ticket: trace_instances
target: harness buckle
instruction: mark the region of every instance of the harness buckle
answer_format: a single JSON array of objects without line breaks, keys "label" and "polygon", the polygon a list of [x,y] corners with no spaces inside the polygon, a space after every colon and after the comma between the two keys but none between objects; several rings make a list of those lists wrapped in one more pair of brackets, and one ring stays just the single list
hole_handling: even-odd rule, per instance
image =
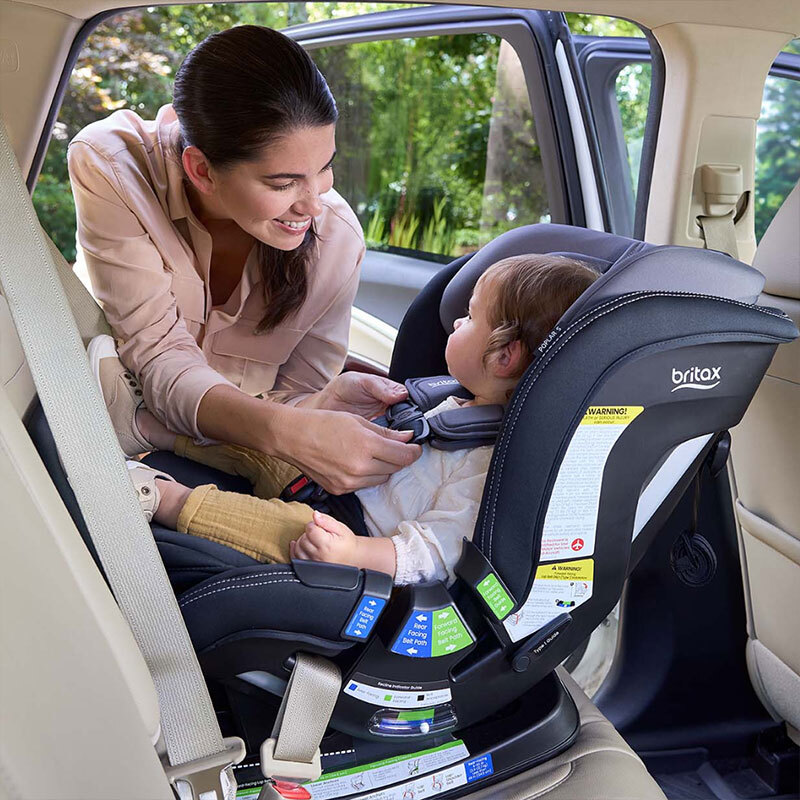
[{"label": "harness buckle", "polygon": [[181,800],[227,800],[235,792],[235,783],[231,783],[226,771],[235,764],[240,762],[244,759],[246,752],[244,741],[238,737],[228,737],[223,739],[224,750],[222,752],[174,766],[165,766],[165,774]]}]

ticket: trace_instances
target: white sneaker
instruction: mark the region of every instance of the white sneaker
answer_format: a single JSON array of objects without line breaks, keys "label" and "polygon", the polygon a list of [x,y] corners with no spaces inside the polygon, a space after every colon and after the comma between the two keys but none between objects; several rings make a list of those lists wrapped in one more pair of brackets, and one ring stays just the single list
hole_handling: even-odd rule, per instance
[{"label": "white sneaker", "polygon": [[134,456],[154,450],[154,446],[143,436],[136,422],[136,411],[143,403],[143,393],[140,385],[133,373],[129,372],[119,358],[114,339],[110,336],[103,334],[92,339],[87,350],[92,370],[100,388],[121,447],[125,456]]},{"label": "white sneaker", "polygon": [[144,514],[147,521],[151,522],[160,502],[161,496],[156,480],[158,478],[174,482],[174,478],[164,472],[154,469],[141,461],[126,461],[131,480],[135,488]]}]

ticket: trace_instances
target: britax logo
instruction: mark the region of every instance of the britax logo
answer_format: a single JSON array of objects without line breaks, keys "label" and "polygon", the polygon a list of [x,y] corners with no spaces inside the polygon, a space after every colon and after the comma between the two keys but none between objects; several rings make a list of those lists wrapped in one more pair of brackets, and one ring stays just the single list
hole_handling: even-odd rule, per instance
[{"label": "britax logo", "polygon": [[457,384],[459,382],[454,379],[444,379],[432,382],[429,385],[430,388]]},{"label": "britax logo", "polygon": [[680,389],[690,389],[707,390],[712,389],[721,383],[721,367],[701,367],[695,366],[682,371],[672,367],[672,381],[675,385],[671,392],[674,392]]}]

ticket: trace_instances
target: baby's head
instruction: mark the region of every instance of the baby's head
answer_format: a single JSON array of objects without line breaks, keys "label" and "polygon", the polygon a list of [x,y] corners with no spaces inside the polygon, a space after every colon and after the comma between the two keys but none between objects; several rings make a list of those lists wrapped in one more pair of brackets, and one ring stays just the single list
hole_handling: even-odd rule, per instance
[{"label": "baby's head", "polygon": [[482,274],[474,287],[467,316],[457,320],[447,342],[446,357],[449,373],[475,395],[476,403],[506,403],[519,379],[533,360],[537,348],[552,330],[561,316],[599,275],[592,267],[575,259],[552,255],[527,254],[508,258],[495,263]]}]

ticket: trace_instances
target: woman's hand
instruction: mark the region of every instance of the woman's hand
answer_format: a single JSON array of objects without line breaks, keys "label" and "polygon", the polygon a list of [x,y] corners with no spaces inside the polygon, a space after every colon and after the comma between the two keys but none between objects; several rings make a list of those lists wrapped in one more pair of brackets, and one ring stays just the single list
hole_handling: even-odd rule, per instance
[{"label": "woman's hand", "polygon": [[342,494],[385,482],[391,474],[413,463],[421,454],[421,446],[406,443],[412,434],[408,431],[393,431],[377,426],[360,416],[331,411],[297,409],[285,409],[293,414],[286,422],[281,434],[273,439],[282,448],[274,454],[298,467],[302,472],[333,494]]},{"label": "woman's hand", "polygon": [[295,541],[290,542],[290,556],[293,558],[341,564],[385,572],[394,576],[396,569],[396,559],[394,545],[390,539],[380,538],[359,537],[344,524],[325,514],[315,511],[313,515],[313,520],[307,524],[304,533]]},{"label": "woman's hand", "polygon": [[343,411],[369,419],[379,416],[385,412],[387,407],[406,398],[408,393],[404,386],[385,377],[356,372],[347,372],[334,377],[323,390],[309,397],[299,405],[303,407],[334,411]]},{"label": "woman's hand", "polygon": [[391,431],[372,424],[361,416],[341,412],[288,406],[247,396],[235,387],[222,385],[211,388],[203,397],[198,412],[198,426],[206,437],[252,448],[277,457],[292,464],[331,493],[341,494],[385,482],[392,473],[413,463],[421,454],[421,446],[406,444],[412,433]]}]

